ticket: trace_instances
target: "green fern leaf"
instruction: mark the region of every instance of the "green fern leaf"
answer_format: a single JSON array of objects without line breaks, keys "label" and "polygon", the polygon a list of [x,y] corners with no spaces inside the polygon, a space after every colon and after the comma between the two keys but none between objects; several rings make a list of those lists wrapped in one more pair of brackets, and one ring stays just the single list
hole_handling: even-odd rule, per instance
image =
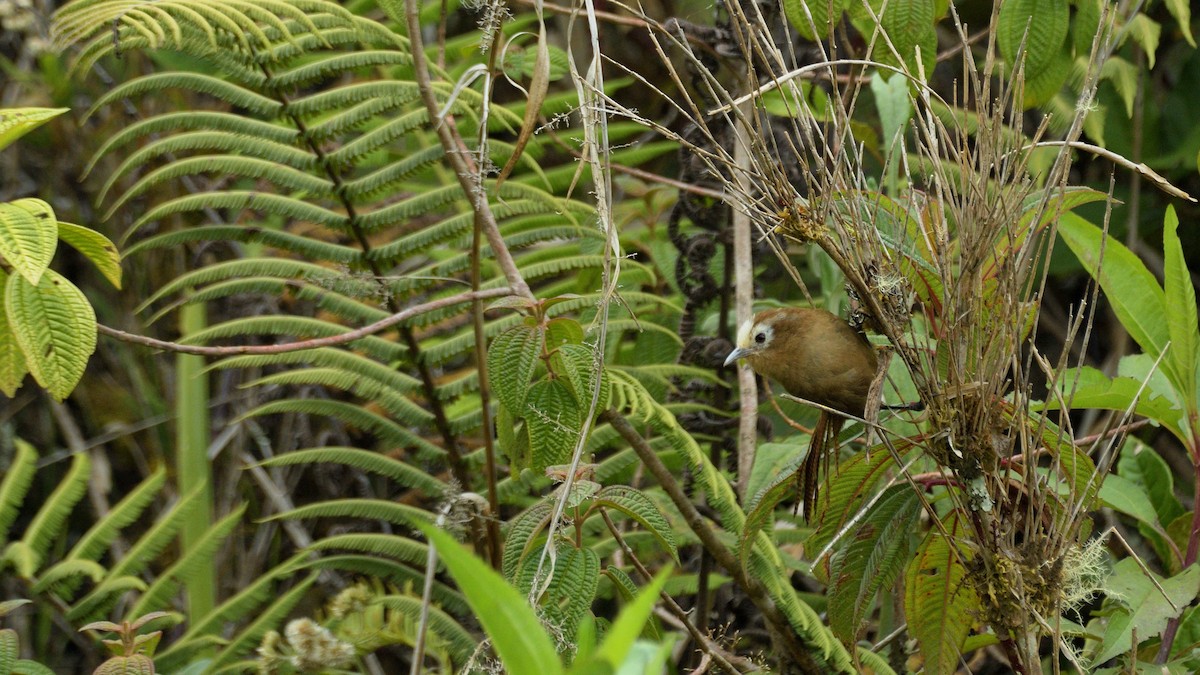
[{"label": "green fern leaf", "polygon": [[411,448],[435,457],[442,457],[447,453],[444,449],[433,444],[404,427],[375,413],[354,404],[340,401],[292,399],[269,402],[244,414],[244,418],[273,414],[290,413],[305,415],[317,415],[331,417],[356,428],[376,435],[382,442],[401,447]]},{"label": "green fern leaf", "polygon": [[91,462],[88,454],[80,452],[73,455],[71,467],[58,486],[45,501],[26,529],[25,534],[22,540],[34,557],[35,568],[17,569],[25,578],[32,578],[53,543],[61,536],[67,520],[79,501],[85,494],[90,477]]},{"label": "green fern leaf", "polygon": [[167,609],[171,599],[179,589],[187,575],[202,567],[212,566],[218,548],[227,536],[239,525],[246,506],[244,504],[212,525],[202,538],[194,543],[182,553],[180,559],[159,575],[150,586],[141,596],[130,611],[131,616],[141,616],[150,612]]},{"label": "green fern leaf", "polygon": [[16,519],[21,506],[24,504],[26,496],[35,474],[38,455],[36,449],[28,443],[18,438],[14,439],[15,453],[0,482],[0,542],[8,541],[8,529]]},{"label": "green fern leaf", "polygon": [[293,197],[264,193],[248,190],[229,190],[222,192],[212,192],[192,194],[172,199],[157,205],[141,216],[129,229],[125,238],[131,237],[147,223],[180,213],[200,212],[212,209],[226,209],[259,211],[276,216],[315,223],[340,231],[345,230],[348,223],[347,217],[320,206],[309,204]]},{"label": "green fern leaf", "polygon": [[135,522],[143,512],[159,494],[166,482],[166,469],[160,466],[133,489],[100,520],[93,525],[79,540],[64,559],[68,560],[77,559],[96,560],[120,534],[121,530]]},{"label": "green fern leaf", "polygon": [[[478,643],[463,627],[450,616],[435,606],[429,606],[427,612],[430,632],[446,642],[456,665],[464,664],[476,650]],[[414,621],[421,621],[423,604],[420,598],[397,595],[379,597],[375,602],[382,606],[394,611],[400,612]]]},{"label": "green fern leaf", "polygon": [[89,358],[96,346],[97,331],[94,311],[81,291],[55,271],[47,269],[35,287],[22,276],[11,275],[6,283],[6,308],[11,329],[26,358],[29,370],[37,382],[57,400],[62,401],[68,396],[82,376]]},{"label": "green fern leaf", "polygon": [[[229,150],[247,149],[248,139],[254,139],[254,155],[265,159],[310,158],[312,154],[293,148],[299,134],[297,130],[267,122],[225,112],[211,111],[189,111],[163,114],[134,122],[121,129],[105,140],[84,169],[84,176],[89,175],[99,160],[121,147],[148,136],[154,139],[140,150],[131,154],[115,172],[116,176],[124,175],[130,169],[148,162],[158,156],[200,147]],[[177,131],[194,132],[196,136],[185,133],[170,135],[160,139],[153,138],[158,135]],[[301,169],[306,167],[293,161],[282,161],[290,166]],[[104,192],[110,187],[106,184]]]},{"label": "green fern leaf", "polygon": [[168,89],[184,89],[197,93],[209,95],[231,105],[268,119],[280,115],[283,107],[281,103],[216,76],[192,72],[173,72],[147,75],[117,86],[100,97],[86,113],[85,118],[90,118],[96,111],[117,101],[136,97],[146,93],[155,93]]},{"label": "green fern leaf", "polygon": [[[421,587],[425,581],[424,571],[393,561],[373,556],[359,555],[332,555],[305,562],[299,568],[308,569],[333,570],[380,579],[394,584],[398,587]],[[470,611],[465,599],[458,591],[435,579],[432,588],[432,599],[447,610],[457,614],[465,614]]]},{"label": "green fern leaf", "polygon": [[85,576],[94,582],[98,582],[106,576],[107,570],[101,565],[91,560],[71,560],[67,559],[57,563],[45,570],[31,587],[31,591],[36,595],[44,594],[71,582],[77,577]]},{"label": "green fern leaf", "polygon": [[297,604],[309,595],[311,586],[316,582],[318,576],[314,573],[301,580],[297,585],[282,595],[256,618],[253,622],[231,639],[224,648],[207,667],[210,673],[248,654],[256,646],[261,643],[263,636],[270,630],[278,628]]},{"label": "green fern leaf", "polygon": [[323,447],[292,451],[264,461],[259,465],[266,467],[326,463],[341,464],[386,477],[400,485],[420,489],[430,496],[442,495],[449,488],[445,483],[426,473],[388,456],[356,448],[342,447]]},{"label": "green fern leaf", "polygon": [[395,535],[379,534],[347,534],[331,536],[313,543],[307,550],[314,551],[323,551],[335,549],[341,549],[390,557],[410,564],[424,566],[427,556],[427,545]]},{"label": "green fern leaf", "polygon": [[339,499],[299,507],[267,517],[264,522],[287,519],[309,519],[323,517],[340,517],[382,521],[395,525],[414,527],[416,523],[432,523],[436,518],[426,510],[382,499]]}]

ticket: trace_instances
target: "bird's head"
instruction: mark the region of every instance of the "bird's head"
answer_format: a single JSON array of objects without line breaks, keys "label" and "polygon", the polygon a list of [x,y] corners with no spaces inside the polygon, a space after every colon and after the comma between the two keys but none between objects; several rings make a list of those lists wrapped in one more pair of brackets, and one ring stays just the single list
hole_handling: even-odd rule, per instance
[{"label": "bird's head", "polygon": [[760,313],[744,323],[739,330],[735,348],[727,357],[723,365],[727,366],[743,358],[751,359],[753,364],[754,358],[771,348],[776,335],[775,321],[779,315],[776,311],[769,310]]}]

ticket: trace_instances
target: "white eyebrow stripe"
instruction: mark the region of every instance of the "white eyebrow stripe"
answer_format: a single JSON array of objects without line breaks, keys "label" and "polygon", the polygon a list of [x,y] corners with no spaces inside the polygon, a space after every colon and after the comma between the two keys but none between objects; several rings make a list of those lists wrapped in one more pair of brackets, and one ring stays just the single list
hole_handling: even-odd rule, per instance
[{"label": "white eyebrow stripe", "polygon": [[750,336],[754,327],[753,318],[743,323],[738,332],[736,344],[737,348],[748,348],[750,345]]}]

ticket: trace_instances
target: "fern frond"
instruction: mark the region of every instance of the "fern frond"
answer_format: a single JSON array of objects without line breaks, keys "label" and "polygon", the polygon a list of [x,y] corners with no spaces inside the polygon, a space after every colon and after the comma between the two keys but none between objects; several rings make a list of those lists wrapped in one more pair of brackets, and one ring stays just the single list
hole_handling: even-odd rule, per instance
[{"label": "fern frond", "polygon": [[317,282],[336,279],[339,275],[337,271],[309,262],[277,258],[244,258],[219,263],[187,273],[160,288],[136,308],[135,312],[142,312],[163,298],[174,294],[191,287],[203,286],[214,282],[251,276],[267,276],[281,279],[310,280]]},{"label": "fern frond", "polygon": [[407,65],[411,63],[411,58],[408,54],[391,50],[364,50],[345,54],[322,55],[314,61],[302,64],[272,76],[270,86],[278,89],[282,89],[311,86],[315,83],[361,69],[374,67]]},{"label": "fern frond", "polygon": [[[39,565],[53,543],[59,538],[69,516],[86,491],[90,476],[91,459],[85,452],[74,453],[71,467],[58,486],[43,503],[26,529],[22,540],[35,557],[35,565]],[[33,578],[36,568],[17,570],[27,578]]]},{"label": "fern frond", "polygon": [[429,474],[383,454],[350,447],[322,447],[294,451],[263,461],[260,465],[265,467],[328,463],[341,464],[386,477],[402,486],[420,489],[430,496],[439,497],[448,491],[448,485]]},{"label": "fern frond", "polygon": [[310,169],[316,165],[316,159],[313,154],[266,137],[214,130],[188,132],[155,140],[128,156],[111,174],[101,189],[97,198],[97,203],[103,203],[114,184],[133,169],[142,167],[161,157],[194,150],[208,150],[247,154],[259,159],[299,170]]},{"label": "fern frond", "polygon": [[412,425],[428,425],[435,421],[433,415],[403,395],[380,383],[352,376],[344,371],[333,368],[302,368],[266,376],[245,384],[248,388],[275,385],[319,385],[333,389],[341,389],[380,406],[391,416],[401,422]]},{"label": "fern frond", "polygon": [[243,504],[232,512],[212,525],[202,538],[190,545],[183,553],[181,558],[158,576],[150,586],[141,596],[130,611],[132,616],[141,616],[153,611],[167,610],[171,599],[177,592],[186,576],[203,566],[211,567],[218,547],[240,522],[247,505]]},{"label": "fern frond", "polygon": [[230,640],[227,644],[208,666],[208,672],[215,672],[243,656],[260,643],[267,631],[277,628],[297,604],[308,595],[310,587],[315,583],[317,576],[315,573],[308,576],[282,596],[262,613],[249,625]]},{"label": "fern frond", "polygon": [[53,591],[65,584],[73,586],[78,577],[87,577],[96,583],[105,577],[107,570],[100,564],[92,560],[74,559],[64,559],[44,571],[30,588],[33,594],[38,595]]},{"label": "fern frond", "polygon": [[233,155],[201,155],[180,159],[148,173],[120,195],[103,215],[106,221],[127,202],[163,182],[210,172],[229,176],[234,178],[266,180],[286,191],[298,191],[307,193],[310,198],[324,197],[332,194],[334,186],[328,179],[315,176],[274,161]]},{"label": "fern frond", "polygon": [[283,106],[280,102],[218,77],[199,73],[183,71],[146,75],[117,86],[100,97],[85,114],[85,119],[90,117],[98,110],[120,100],[134,98],[143,94],[159,92],[168,89],[185,89],[195,93],[208,95],[236,107],[243,108],[261,117],[274,118],[281,113]]},{"label": "fern frond", "polygon": [[326,517],[343,517],[381,521],[414,529],[418,523],[432,523],[436,518],[430,513],[422,509],[387,500],[375,499],[337,499],[299,507],[270,516],[263,521],[291,519],[308,519]]},{"label": "fern frond", "polygon": [[192,212],[203,212],[210,209],[226,209],[259,211],[280,217],[312,222],[340,231],[346,230],[349,221],[346,216],[316,205],[307,203],[297,198],[247,190],[229,190],[221,192],[203,192],[174,198],[155,206],[135,221],[126,234],[125,240],[132,236],[147,223],[173,215]]},{"label": "fern frond", "polygon": [[66,556],[66,560],[79,559],[96,560],[119,535],[122,530],[137,520],[146,508],[159,494],[166,482],[166,469],[160,466],[132,490],[101,519],[86,532]]},{"label": "fern frond", "polygon": [[[232,357],[213,364],[212,368],[239,368],[249,366],[253,367],[278,364],[302,364],[334,369],[345,374],[345,378],[358,377],[371,380],[401,393],[416,391],[420,384],[419,380],[359,354],[332,348],[314,349],[267,355],[248,355]],[[342,388],[353,388],[353,383],[347,381],[342,384]]]},{"label": "fern frond", "polygon": [[446,454],[445,450],[433,444],[409,430],[382,416],[356,405],[342,401],[320,400],[286,399],[265,404],[246,413],[241,417],[246,418],[272,414],[291,413],[303,415],[316,415],[330,417],[357,429],[371,433],[384,443],[400,447],[411,448],[435,457],[440,457]]},{"label": "fern frond", "polygon": [[[371,577],[390,582],[400,587],[418,587],[424,584],[425,572],[397,562],[374,556],[364,555],[329,555],[307,562],[299,567],[306,569],[333,570]],[[435,579],[432,586],[432,596],[435,602],[453,613],[466,614],[471,611],[465,599],[457,590]]]},{"label": "fern frond", "polygon": [[[116,132],[104,141],[84,169],[84,176],[89,175],[99,160],[125,145],[146,137],[169,132],[207,132],[220,133],[234,140],[228,141],[237,144],[230,148],[218,144],[226,141],[211,141],[216,149],[245,149],[246,138],[254,139],[255,155],[267,159],[273,158],[273,153],[282,152],[279,148],[292,146],[300,133],[294,129],[221,111],[191,111],[189,112],[167,113],[134,122]],[[134,162],[130,159],[127,164],[136,165],[152,159],[159,154],[190,149],[185,141],[173,149],[168,144],[188,134],[184,133],[159,139],[146,146],[142,151],[162,148],[161,153],[147,153],[142,161]],[[297,168],[304,168],[291,162],[284,162]],[[119,173],[124,173],[127,169],[123,163]],[[259,150],[259,143],[264,144],[263,150]],[[303,156],[310,157],[306,151]]]},{"label": "fern frond", "polygon": [[312,551],[322,551],[343,549],[363,553],[385,556],[414,565],[423,566],[427,557],[427,546],[422,543],[395,535],[355,533],[331,536],[313,543],[307,550]]},{"label": "fern frond", "polygon": [[[456,665],[461,665],[468,660],[477,647],[477,641],[454,619],[436,606],[427,607],[428,631],[444,640]],[[379,597],[376,602],[380,605],[394,611],[400,612],[414,621],[420,621],[422,616],[422,599],[401,595]]]},{"label": "fern frond", "polygon": [[361,261],[362,254],[357,248],[327,242],[281,230],[233,225],[206,225],[153,236],[127,247],[124,252],[126,258],[147,250],[172,248],[188,242],[211,241],[232,241],[261,244],[308,258],[347,265]]},{"label": "fern frond", "polygon": [[36,472],[37,453],[33,446],[20,439],[15,439],[15,454],[0,483],[0,543],[7,541],[8,529],[16,519]]}]

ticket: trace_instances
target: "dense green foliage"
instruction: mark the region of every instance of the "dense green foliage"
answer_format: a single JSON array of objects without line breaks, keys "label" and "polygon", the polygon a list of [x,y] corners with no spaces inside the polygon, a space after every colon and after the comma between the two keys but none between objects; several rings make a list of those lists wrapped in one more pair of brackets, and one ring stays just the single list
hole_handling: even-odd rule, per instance
[{"label": "dense green foliage", "polygon": [[[21,108],[0,111],[0,147],[28,184],[0,183],[0,468],[0,675],[10,672],[690,672],[955,672],[961,667],[1038,671],[1200,667],[1200,334],[1194,285],[1200,129],[1186,112],[1200,105],[1200,69],[1188,3],[1170,0],[1131,10],[1098,0],[1015,0],[991,10],[968,3],[785,0],[777,6],[728,6],[699,26],[700,5],[555,15],[549,6],[352,0],[73,0],[0,40]],[[874,405],[851,423],[826,467],[816,510],[798,515],[796,471],[808,450],[814,409],[721,364],[751,309],[805,302],[827,307],[871,335],[885,365]]]}]

